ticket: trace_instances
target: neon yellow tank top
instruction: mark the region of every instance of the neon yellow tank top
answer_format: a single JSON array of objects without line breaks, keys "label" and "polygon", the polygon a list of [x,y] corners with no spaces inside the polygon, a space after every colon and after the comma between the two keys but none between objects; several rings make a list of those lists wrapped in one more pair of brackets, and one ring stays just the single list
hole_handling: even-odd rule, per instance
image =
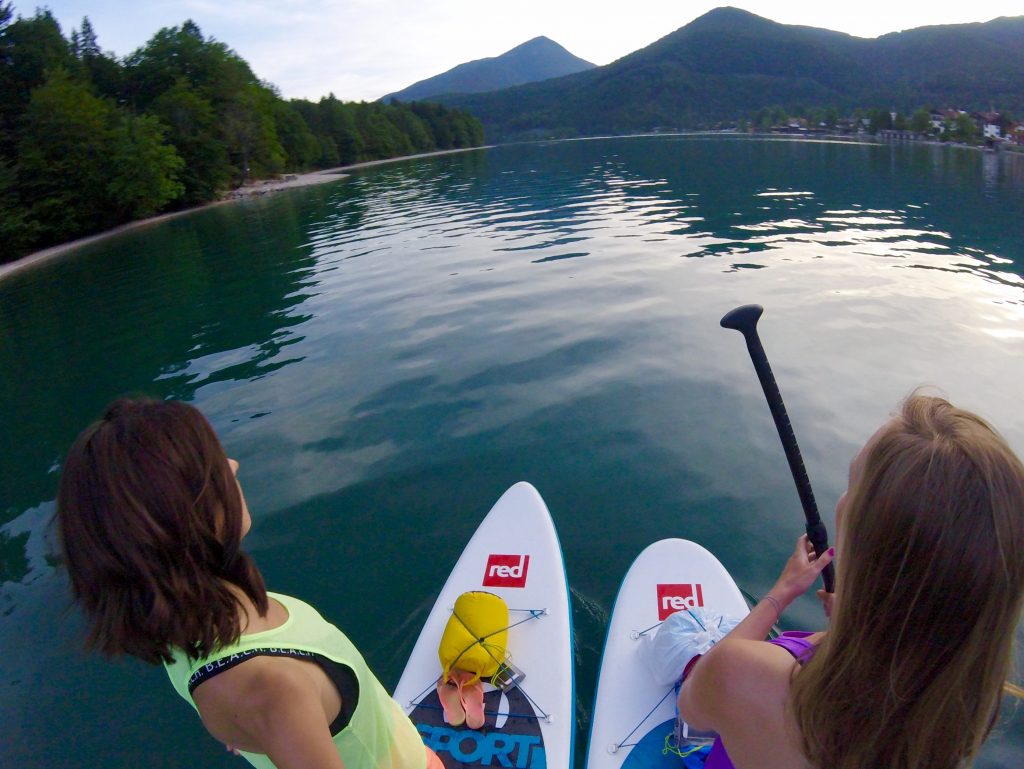
[{"label": "neon yellow tank top", "polygon": [[[164,666],[176,691],[195,708],[188,684],[195,673],[205,666],[213,667],[218,661],[256,649],[283,648],[318,654],[348,667],[355,673],[359,686],[358,702],[348,725],[332,738],[347,769],[426,769],[426,752],[418,731],[396,702],[391,698],[366,664],[361,654],[339,629],[322,618],[315,609],[299,599],[270,592],[269,596],[287,609],[288,619],[278,628],[242,636],[236,644],[219,649],[207,659],[191,660],[180,650],[174,650],[174,661]],[[241,752],[256,769],[277,769],[267,755]]]}]

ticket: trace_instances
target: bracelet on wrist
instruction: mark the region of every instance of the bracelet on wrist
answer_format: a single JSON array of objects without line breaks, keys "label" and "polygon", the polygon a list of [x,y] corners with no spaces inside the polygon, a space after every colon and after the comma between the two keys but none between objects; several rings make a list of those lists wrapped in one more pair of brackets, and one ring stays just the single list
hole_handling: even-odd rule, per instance
[{"label": "bracelet on wrist", "polygon": [[777,616],[777,620],[781,618],[782,611],[782,607],[779,601],[773,596],[767,594],[763,596],[762,600],[770,602],[775,609]]}]

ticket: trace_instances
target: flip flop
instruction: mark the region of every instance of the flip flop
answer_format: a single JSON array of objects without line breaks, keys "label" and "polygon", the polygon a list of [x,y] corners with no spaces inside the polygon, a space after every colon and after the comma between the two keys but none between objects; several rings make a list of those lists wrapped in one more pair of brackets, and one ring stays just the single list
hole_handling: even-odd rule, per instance
[{"label": "flip flop", "polygon": [[460,726],[466,722],[467,715],[461,698],[461,685],[450,677],[446,680],[439,679],[437,683],[437,691],[446,722],[452,726]]},{"label": "flip flop", "polygon": [[460,694],[462,707],[465,713],[465,724],[472,729],[481,729],[485,722],[483,695],[483,683],[478,679],[469,683],[475,676],[465,671],[453,671],[453,676],[456,681]]}]

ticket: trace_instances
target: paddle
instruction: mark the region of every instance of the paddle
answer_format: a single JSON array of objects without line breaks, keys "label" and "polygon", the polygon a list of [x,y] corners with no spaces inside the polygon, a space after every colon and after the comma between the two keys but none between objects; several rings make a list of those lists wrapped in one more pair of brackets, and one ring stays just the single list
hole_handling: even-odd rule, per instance
[{"label": "paddle", "polygon": [[[806,533],[819,557],[828,547],[827,530],[821,520],[810,483],[788,415],[769,363],[757,333],[756,325],[764,310],[762,306],[753,304],[738,307],[727,313],[720,321],[722,327],[739,331],[744,336],[749,354],[762,387],[784,449],[806,519]],[[831,563],[821,572],[825,590],[830,593],[834,592],[834,569]]]}]

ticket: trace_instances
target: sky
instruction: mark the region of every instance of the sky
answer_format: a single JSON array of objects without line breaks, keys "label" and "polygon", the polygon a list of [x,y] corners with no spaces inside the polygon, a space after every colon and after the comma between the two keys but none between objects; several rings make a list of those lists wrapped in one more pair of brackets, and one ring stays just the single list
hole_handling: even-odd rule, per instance
[{"label": "sky", "polygon": [[[575,55],[602,66],[658,40],[725,2],[681,2],[677,0],[644,0],[635,4],[602,0],[520,0],[498,3],[479,0],[122,0],[12,0],[16,14],[33,15],[37,4],[50,7],[67,37],[88,15],[102,49],[121,57],[141,46],[159,29],[193,19],[206,35],[225,43],[249,63],[257,76],[276,85],[285,98],[317,99],[330,93],[345,101],[373,100],[468,61],[495,56],[537,36],[548,36]],[[1024,0],[988,0],[984,3],[948,3],[937,0],[860,0],[856,3],[827,0],[734,0],[735,6],[780,23],[820,27],[869,38],[919,26],[986,21],[996,17],[1024,15]]]}]

